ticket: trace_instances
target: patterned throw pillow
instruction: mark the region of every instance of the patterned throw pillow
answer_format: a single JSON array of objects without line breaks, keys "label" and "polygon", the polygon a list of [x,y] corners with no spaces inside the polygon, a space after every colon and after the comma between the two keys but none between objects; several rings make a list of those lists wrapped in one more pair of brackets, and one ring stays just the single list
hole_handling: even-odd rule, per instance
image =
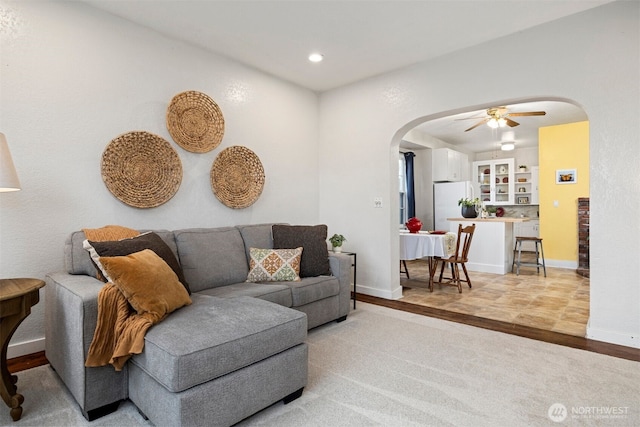
[{"label": "patterned throw pillow", "polygon": [[250,270],[247,278],[247,282],[277,281],[299,281],[300,262],[302,251],[302,246],[295,249],[264,249],[250,248]]}]

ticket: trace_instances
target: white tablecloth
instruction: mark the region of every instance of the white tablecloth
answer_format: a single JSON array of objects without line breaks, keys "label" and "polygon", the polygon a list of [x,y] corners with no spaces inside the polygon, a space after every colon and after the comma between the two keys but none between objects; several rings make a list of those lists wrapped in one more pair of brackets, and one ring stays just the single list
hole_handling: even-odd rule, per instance
[{"label": "white tablecloth", "polygon": [[455,233],[437,234],[428,234],[428,232],[411,233],[405,232],[400,232],[400,260],[413,260],[428,257],[436,257],[447,258],[451,256],[455,253],[455,247],[457,236]]}]

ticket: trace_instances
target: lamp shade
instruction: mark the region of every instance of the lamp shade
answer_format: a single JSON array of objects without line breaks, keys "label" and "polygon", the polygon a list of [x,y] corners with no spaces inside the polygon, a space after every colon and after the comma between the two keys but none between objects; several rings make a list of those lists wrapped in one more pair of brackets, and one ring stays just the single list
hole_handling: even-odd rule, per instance
[{"label": "lamp shade", "polygon": [[3,133],[0,133],[0,192],[16,191],[20,190],[20,185],[5,136]]}]

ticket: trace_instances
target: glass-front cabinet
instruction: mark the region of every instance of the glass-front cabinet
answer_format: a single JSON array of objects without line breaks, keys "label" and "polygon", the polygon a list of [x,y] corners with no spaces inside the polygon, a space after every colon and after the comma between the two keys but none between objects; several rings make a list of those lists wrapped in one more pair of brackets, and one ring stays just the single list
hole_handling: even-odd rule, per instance
[{"label": "glass-front cabinet", "polygon": [[485,205],[513,205],[515,200],[514,193],[514,158],[502,159],[479,161],[473,162],[472,173],[472,178],[474,186],[475,194]]}]

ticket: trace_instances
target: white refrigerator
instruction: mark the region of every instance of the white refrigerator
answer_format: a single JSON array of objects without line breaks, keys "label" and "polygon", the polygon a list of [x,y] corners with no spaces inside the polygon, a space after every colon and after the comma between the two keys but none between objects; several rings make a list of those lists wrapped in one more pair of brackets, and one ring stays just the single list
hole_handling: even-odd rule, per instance
[{"label": "white refrigerator", "polygon": [[434,191],[433,195],[434,203],[434,229],[448,231],[450,228],[447,218],[456,217],[461,217],[461,208],[457,202],[462,198],[474,198],[474,193],[471,181],[463,181],[459,182],[446,182],[434,183]]}]

